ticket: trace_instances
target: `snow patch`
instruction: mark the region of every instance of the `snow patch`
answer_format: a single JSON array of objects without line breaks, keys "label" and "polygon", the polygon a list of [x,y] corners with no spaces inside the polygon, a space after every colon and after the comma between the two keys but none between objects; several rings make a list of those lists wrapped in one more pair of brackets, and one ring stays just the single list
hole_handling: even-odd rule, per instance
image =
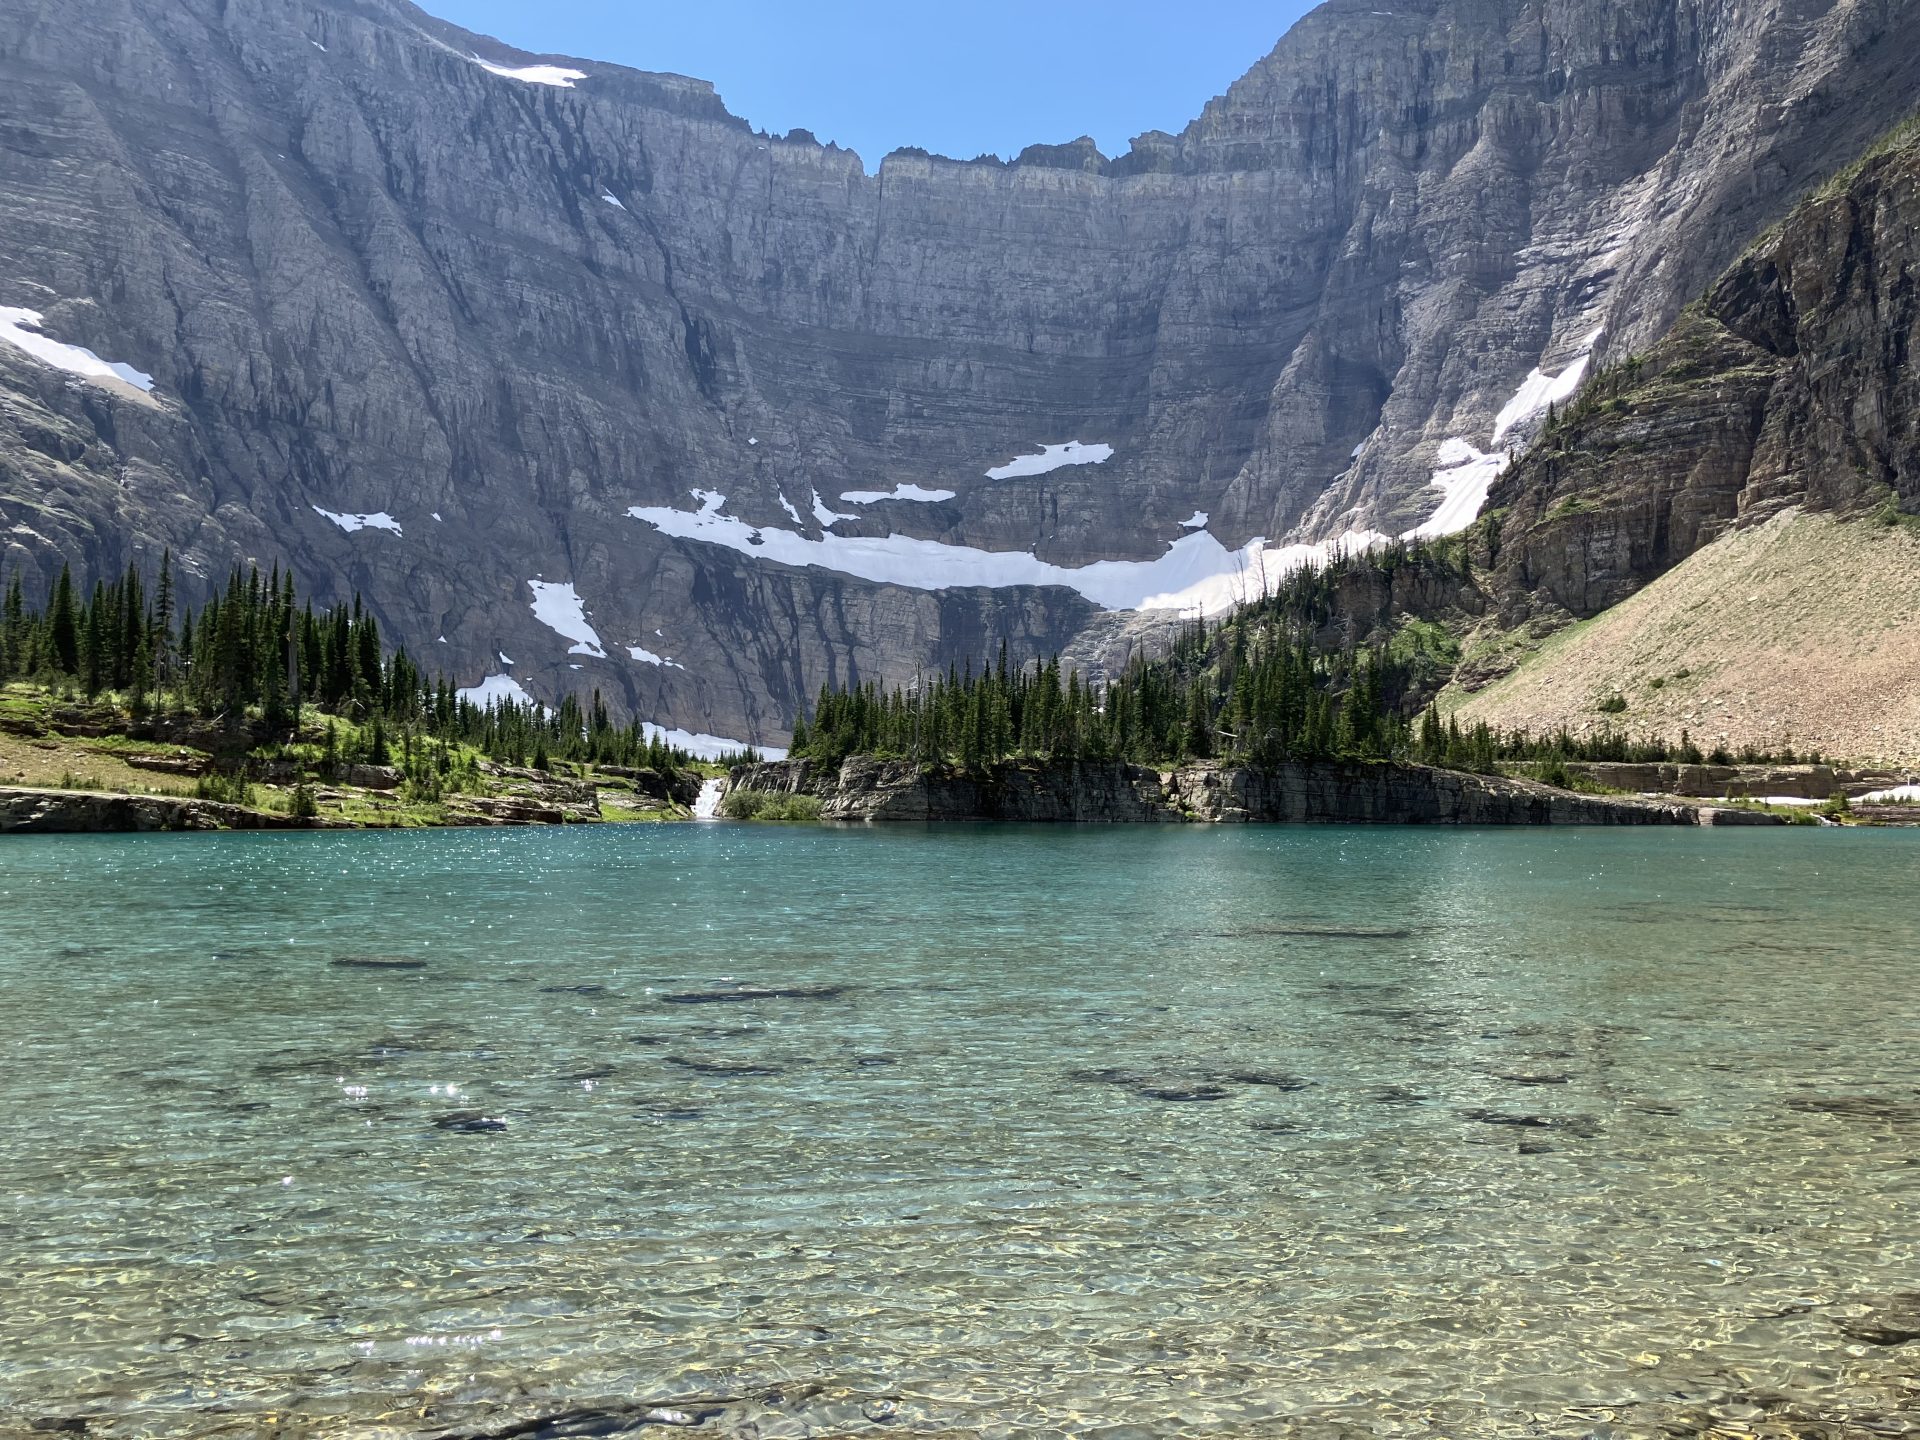
[{"label": "snow patch", "polygon": [[1483,452],[1465,440],[1452,437],[1442,444],[1430,484],[1444,492],[1439,508],[1426,522],[1402,535],[1407,540],[1433,539],[1459,533],[1473,523],[1483,508],[1492,484],[1514,460],[1514,449],[1505,443],[1517,428],[1529,425],[1553,407],[1569,401],[1584,381],[1592,351],[1606,332],[1602,326],[1584,338],[1579,356],[1556,377],[1536,367],[1496,417],[1490,452]]},{"label": "snow patch", "polygon": [[1537,367],[1531,372],[1514,396],[1497,415],[1492,444],[1498,449],[1512,429],[1542,416],[1550,407],[1563,404],[1577,391],[1585,376],[1590,356],[1582,355],[1556,377],[1550,377]]},{"label": "snow patch", "polygon": [[437,522],[442,522],[442,516],[437,512],[431,512],[431,518]]},{"label": "snow patch", "polygon": [[1041,454],[1020,456],[1005,465],[988,470],[987,478],[998,480],[1041,475],[1066,466],[1106,463],[1116,453],[1111,445],[1101,444],[1086,445],[1077,440],[1057,445],[1043,445]]},{"label": "snow patch", "polygon": [[496,656],[500,663],[511,668],[516,663],[502,651],[497,651]]},{"label": "snow patch", "polygon": [[1920,804],[1920,785],[1911,784],[1869,793],[1855,798],[1855,803],[1877,804],[1907,802]]},{"label": "snow patch", "polygon": [[537,620],[573,643],[567,653],[606,659],[606,653],[584,610],[583,603],[572,583],[555,583],[536,580],[528,582],[534,596],[530,606]]},{"label": "snow patch", "polygon": [[772,747],[750,746],[745,742],[673,728],[664,728],[650,722],[643,722],[643,733],[648,740],[658,738],[668,745],[686,751],[699,759],[714,760],[752,748],[767,760],[779,760],[787,758],[787,750]]},{"label": "snow patch", "polygon": [[562,88],[574,88],[574,82],[589,78],[584,72],[544,64],[521,67],[510,67],[498,65],[475,56],[469,56],[471,61],[493,75],[526,83]]},{"label": "snow patch", "polygon": [[20,308],[0,307],[0,339],[45,364],[94,383],[121,382],[147,394],[155,388],[152,377],[128,364],[104,360],[89,349],[67,344],[39,332],[43,317],[41,312]]},{"label": "snow patch", "polygon": [[779,496],[779,502],[783,510],[796,525],[803,523],[802,516],[794,505],[793,505],[782,492]]},{"label": "snow patch", "polygon": [[624,211],[628,208],[619,199],[609,192],[603,191],[600,197],[602,201],[618,209]]},{"label": "snow patch", "polygon": [[1437,510],[1421,525],[1404,533],[1402,539],[1415,540],[1439,538],[1459,533],[1472,524],[1483,508],[1492,484],[1510,465],[1512,457],[1507,452],[1485,453],[1465,441],[1454,438],[1443,443],[1437,457],[1441,467],[1431,476],[1431,484],[1442,491],[1443,497]]},{"label": "snow patch", "polygon": [[1391,537],[1373,531],[1351,531],[1330,541],[1267,546],[1263,539],[1256,539],[1238,552],[1221,551],[1229,563],[1180,590],[1150,595],[1131,608],[1139,610],[1175,610],[1215,616],[1272,593],[1287,578],[1302,569],[1323,567],[1335,558],[1361,552],[1390,541]]},{"label": "snow patch", "polygon": [[823,502],[817,490],[812,492],[812,512],[817,522],[823,529],[829,528],[838,521],[856,519],[854,515],[832,512]]},{"label": "snow patch", "polygon": [[1268,547],[1258,539],[1241,551],[1229,551],[1206,530],[1189,531],[1152,561],[1103,561],[1076,568],[1056,566],[1028,552],[991,551],[892,534],[885,537],[848,537],[829,532],[816,539],[775,527],[756,527],[720,513],[725,499],[710,492],[695,492],[705,503],[698,513],[659,507],[631,507],[627,513],[668,536],[722,546],[760,560],[833,571],[868,581],[930,591],[969,587],[1058,586],[1073,589],[1103,609],[1189,608],[1201,603],[1211,615],[1260,594],[1258,575],[1271,587],[1286,573],[1362,543],[1380,543],[1389,537],[1369,533],[1319,545]]},{"label": "snow patch", "polygon": [[628,646],[628,653],[633,660],[662,667],[686,669],[684,665],[638,646]]},{"label": "snow patch", "polygon": [[535,705],[534,700],[513,677],[506,675],[489,675],[478,686],[458,689],[456,693],[457,698],[483,709],[490,709],[506,703],[512,703],[527,706]]},{"label": "snow patch", "polygon": [[871,491],[842,492],[839,498],[844,502],[863,505],[893,500],[932,503],[942,502],[956,498],[956,492],[949,490],[930,490],[911,483],[900,483],[891,492]]},{"label": "snow patch", "polygon": [[315,512],[350,534],[366,529],[387,531],[397,535],[403,534],[401,525],[388,513],[354,514],[332,512],[318,506],[311,506]]},{"label": "snow patch", "polygon": [[1209,516],[1207,512],[1196,510],[1192,516],[1185,521],[1181,522],[1181,528],[1191,530],[1205,528],[1209,522]]}]

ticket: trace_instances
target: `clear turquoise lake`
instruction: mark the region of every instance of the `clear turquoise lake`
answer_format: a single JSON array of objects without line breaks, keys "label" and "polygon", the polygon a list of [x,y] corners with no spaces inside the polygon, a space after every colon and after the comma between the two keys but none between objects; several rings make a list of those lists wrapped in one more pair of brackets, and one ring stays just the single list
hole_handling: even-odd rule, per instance
[{"label": "clear turquoise lake", "polygon": [[756,827],[716,824],[519,832],[16,838],[0,842],[0,1429],[85,1418],[91,1436],[380,1437],[694,1432],[719,1436],[1659,1436],[1794,1412],[1882,1435],[1920,1414],[1920,1347],[1864,1344],[1840,1327],[1874,1296],[1920,1286],[1920,832]]}]

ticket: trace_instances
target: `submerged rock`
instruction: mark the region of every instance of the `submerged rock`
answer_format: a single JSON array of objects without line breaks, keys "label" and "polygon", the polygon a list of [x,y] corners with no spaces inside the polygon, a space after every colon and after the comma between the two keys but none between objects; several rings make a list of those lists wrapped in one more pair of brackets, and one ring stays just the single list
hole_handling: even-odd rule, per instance
[{"label": "submerged rock", "polygon": [[1066,1079],[1081,1083],[1127,1085],[1138,1083],[1139,1079],[1137,1072],[1109,1067],[1094,1069],[1078,1069],[1067,1072]]},{"label": "submerged rock", "polygon": [[1173,1102],[1204,1102],[1230,1099],[1230,1091],[1215,1085],[1202,1084],[1193,1086],[1142,1086],[1134,1092],[1143,1098]]},{"label": "submerged rock", "polygon": [[591,997],[609,995],[608,987],[596,984],[586,985],[556,985],[540,987],[539,994],[566,994]]},{"label": "submerged rock", "polygon": [[1206,938],[1228,939],[1265,937],[1355,940],[1400,940],[1412,938],[1415,932],[1404,928],[1363,928],[1287,926],[1250,926],[1222,932],[1216,932]]},{"label": "submerged rock", "polygon": [[1587,1138],[1598,1134],[1600,1128],[1597,1121],[1585,1116],[1549,1116],[1503,1112],[1479,1107],[1461,1110],[1462,1118],[1484,1124],[1532,1129],[1556,1130]]},{"label": "submerged rock", "polygon": [[602,1437],[622,1435],[655,1426],[681,1428],[701,1426],[725,1413],[723,1406],[703,1401],[682,1400],[676,1405],[639,1404],[613,1407],[584,1407],[536,1417],[485,1431],[448,1432],[438,1440],[576,1440],[580,1437]]},{"label": "submerged rock", "polygon": [[1799,1112],[1830,1115],[1840,1118],[1897,1123],[1920,1123],[1920,1104],[1893,1100],[1872,1096],[1852,1096],[1848,1097],[1793,1097],[1785,1102],[1788,1108]]},{"label": "submerged rock", "polygon": [[637,1118],[661,1121],[692,1121],[704,1118],[706,1111],[699,1107],[680,1105],[663,1105],[647,1106],[635,1114]]},{"label": "submerged rock", "polygon": [[433,1123],[436,1129],[457,1133],[488,1133],[508,1130],[508,1121],[503,1117],[489,1116],[477,1111],[468,1110],[449,1113],[435,1119]]},{"label": "submerged rock", "polygon": [[678,1056],[668,1056],[666,1063],[698,1074],[725,1077],[776,1076],[783,1074],[784,1070],[780,1067],[754,1063],[713,1062]]},{"label": "submerged rock", "polygon": [[405,957],[352,956],[336,958],[330,962],[332,968],[385,971],[418,971],[427,969],[427,962],[421,959]]},{"label": "submerged rock", "polygon": [[1897,1346],[1920,1340],[1920,1292],[1902,1292],[1884,1296],[1870,1297],[1861,1302],[1870,1306],[1867,1314],[1856,1317],[1836,1318],[1834,1324],[1850,1338],[1878,1346]]},{"label": "submerged rock", "polygon": [[845,986],[816,986],[770,987],[739,986],[734,988],[668,994],[660,997],[664,1004],[695,1005],[726,1003],[743,1003],[772,1000],[828,1000],[840,997],[845,991]]},{"label": "submerged rock", "polygon": [[1566,1073],[1545,1074],[1523,1073],[1494,1073],[1493,1078],[1506,1082],[1523,1086],[1555,1086],[1570,1083],[1572,1076]]},{"label": "submerged rock", "polygon": [[1277,1089],[1288,1093],[1312,1087],[1313,1082],[1303,1077],[1283,1072],[1253,1070],[1231,1072],[1220,1078],[1227,1082]]},{"label": "submerged rock", "polygon": [[1407,1087],[1393,1084],[1372,1087],[1364,1095],[1369,1102],[1377,1104],[1407,1106],[1423,1104],[1428,1098]]},{"label": "submerged rock", "polygon": [[1103,1084],[1124,1088],[1143,1098],[1167,1101],[1212,1101],[1230,1098],[1229,1085],[1243,1085],[1291,1091],[1307,1088],[1312,1082],[1288,1073],[1257,1070],[1225,1071],[1186,1071],[1148,1072],[1119,1067],[1100,1067],[1069,1071],[1066,1078],[1080,1083]]}]

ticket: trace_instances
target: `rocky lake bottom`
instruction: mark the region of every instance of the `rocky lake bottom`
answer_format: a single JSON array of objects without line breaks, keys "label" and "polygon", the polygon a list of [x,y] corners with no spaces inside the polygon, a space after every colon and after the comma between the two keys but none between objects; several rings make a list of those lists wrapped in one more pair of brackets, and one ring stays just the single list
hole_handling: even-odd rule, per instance
[{"label": "rocky lake bottom", "polygon": [[1920,1434],[1920,916],[1920,834],[1905,832],[903,827],[881,831],[712,824],[506,832],[13,838],[0,843],[0,1277],[0,1436],[552,1437],[683,1430],[719,1436],[1591,1436]]}]

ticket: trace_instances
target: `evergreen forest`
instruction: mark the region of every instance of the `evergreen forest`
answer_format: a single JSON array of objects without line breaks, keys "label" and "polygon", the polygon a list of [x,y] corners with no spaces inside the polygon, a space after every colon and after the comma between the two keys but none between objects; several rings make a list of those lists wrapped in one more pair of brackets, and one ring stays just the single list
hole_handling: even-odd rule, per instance
[{"label": "evergreen forest", "polygon": [[[510,702],[481,707],[461,698],[447,677],[426,672],[403,650],[384,646],[377,621],[359,600],[319,611],[299,596],[291,573],[235,567],[222,590],[196,611],[179,604],[170,554],[150,584],[136,567],[84,591],[64,566],[43,604],[30,603],[16,572],[0,599],[0,685],[20,680],[122,702],[135,719],[174,717],[229,731],[291,738],[304,711],[349,721],[347,749],[327,758],[418,769],[450,765],[450,747],[463,746],[500,763],[544,769],[556,761],[666,770],[694,763],[637,722],[616,725],[597,690],[585,706],[570,695],[554,710]],[[330,751],[341,727],[327,727]]]},{"label": "evergreen forest", "polygon": [[1011,667],[1003,644],[996,663],[926,675],[906,687],[884,689],[874,684],[822,688],[811,709],[795,722],[792,754],[834,766],[854,753],[969,768],[1008,761],[1115,761],[1154,766],[1213,759],[1259,767],[1290,761],[1395,761],[1490,773],[1504,762],[1538,762],[1552,768],[1571,761],[1794,763],[1793,754],[1704,752],[1684,732],[1677,742],[1633,736],[1610,726],[1585,735],[1535,736],[1443,720],[1433,701],[1457,659],[1439,626],[1404,619],[1379,644],[1329,644],[1343,586],[1362,571],[1387,584],[1398,566],[1456,564],[1448,550],[1394,546],[1295,573],[1266,598],[1243,606],[1215,625],[1187,621],[1156,656],[1137,653],[1109,679],[1092,681],[1052,660],[1035,666]]}]

